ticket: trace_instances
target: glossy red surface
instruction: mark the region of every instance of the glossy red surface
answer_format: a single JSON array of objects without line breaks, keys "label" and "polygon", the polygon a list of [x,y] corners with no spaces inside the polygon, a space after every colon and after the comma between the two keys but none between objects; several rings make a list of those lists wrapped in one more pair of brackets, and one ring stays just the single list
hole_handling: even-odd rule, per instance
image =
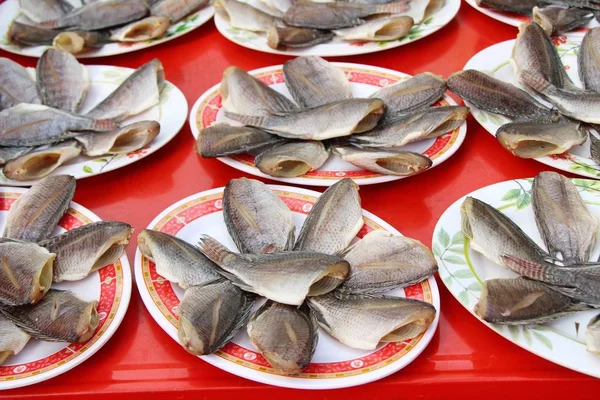
[{"label": "glossy red surface", "polygon": [[[600,381],[553,364],[518,347],[491,331],[469,314],[439,281],[442,311],[439,328],[430,345],[412,364],[392,376],[360,387],[331,391],[307,392],[272,387],[246,380],[222,371],[186,353],[154,321],[146,310],[135,287],[125,320],[110,342],[88,361],[61,376],[34,386],[2,392],[0,398],[12,399],[57,397],[62,399],[79,398],[91,399],[108,397],[118,399],[151,398],[242,398],[247,399],[284,397],[288,400],[307,397],[328,399],[433,398],[556,398],[563,395],[578,399],[597,397]],[[548,167],[534,161],[518,159],[504,150],[469,116],[467,137],[461,149],[444,164],[417,177],[379,185],[361,187],[364,208],[385,219],[404,234],[430,245],[435,223],[444,210],[458,198],[480,187],[504,180],[533,176]],[[193,138],[187,123],[179,135],[160,151],[126,168],[79,181],[75,199],[105,219],[123,220],[133,224],[138,232],[167,206],[191,194],[222,185],[243,174],[215,160],[202,159],[193,152]],[[224,68],[233,64],[248,70],[282,63],[290,57],[259,53],[241,47],[220,36],[213,23],[209,23],[191,33],[165,44],[138,52],[107,58],[84,60],[84,64],[100,64],[136,67],[154,57],[160,58],[165,67],[167,78],[182,90],[191,106],[204,91],[219,81]],[[477,52],[495,43],[516,37],[517,29],[486,17],[464,3],[457,18],[436,34],[406,46],[374,54],[336,59],[342,61],[375,65],[414,74],[429,71],[446,76],[460,69]],[[27,66],[35,66],[35,59],[16,56],[0,51],[0,56],[7,56]],[[136,244],[134,240],[126,252],[132,261]]]}]

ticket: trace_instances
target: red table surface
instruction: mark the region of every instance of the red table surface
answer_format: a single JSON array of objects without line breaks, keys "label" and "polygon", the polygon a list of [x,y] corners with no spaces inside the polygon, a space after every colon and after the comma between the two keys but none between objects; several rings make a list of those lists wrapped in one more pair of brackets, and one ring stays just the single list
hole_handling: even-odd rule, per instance
[{"label": "red table surface", "polygon": [[[158,326],[147,311],[134,284],[131,303],[122,324],[112,339],[95,355],[78,367],[58,377],[33,386],[0,392],[0,398],[98,398],[108,396],[116,399],[153,398],[217,398],[223,396],[248,399],[284,397],[288,400],[305,397],[329,399],[356,398],[487,398],[492,397],[533,398],[567,396],[574,398],[593,398],[600,390],[600,380],[564,368],[527,352],[488,329],[467,312],[438,279],[441,297],[441,316],[438,330],[427,348],[412,364],[383,380],[357,387],[337,390],[310,392],[279,388],[250,381],[220,370],[187,353]],[[467,138],[457,153],[440,166],[419,176],[384,184],[360,187],[363,207],[390,223],[404,234],[430,246],[435,222],[456,199],[483,186],[510,179],[530,177],[550,168],[531,160],[518,159],[504,150],[473,118],[469,116]],[[125,168],[78,181],[75,200],[105,219],[128,221],[140,232],[161,211],[178,200],[200,191],[223,186],[231,179],[246,175],[215,160],[200,158],[193,150],[194,141],[187,121],[180,133],[160,151]],[[85,59],[82,63],[137,67],[156,56],[163,62],[168,80],[183,90],[190,107],[203,92],[220,81],[222,71],[232,64],[247,70],[283,63],[291,57],[260,53],[239,46],[222,37],[211,21],[197,30],[170,42],[149,49],[107,58]],[[477,52],[495,43],[515,38],[518,29],[493,20],[463,3],[458,16],[444,28],[429,37],[399,48],[372,54],[339,58],[334,60],[374,65],[413,74],[429,71],[446,77],[463,66]],[[26,66],[35,66],[36,59],[17,56],[1,51],[0,56],[8,57]],[[135,235],[126,253],[132,261],[136,248]]]}]

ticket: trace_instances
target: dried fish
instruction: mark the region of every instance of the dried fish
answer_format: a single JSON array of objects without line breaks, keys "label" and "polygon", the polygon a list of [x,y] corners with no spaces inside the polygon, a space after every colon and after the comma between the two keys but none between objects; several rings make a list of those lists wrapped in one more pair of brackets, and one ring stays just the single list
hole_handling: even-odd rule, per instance
[{"label": "dried fish", "polygon": [[0,111],[12,107],[16,106],[21,103],[41,104],[41,101],[38,96],[35,83],[24,67],[13,61],[7,58],[0,58]]},{"label": "dried fish", "polygon": [[596,92],[600,92],[600,58],[598,54],[600,47],[600,28],[593,28],[586,33],[579,48],[578,59],[578,65],[579,75],[583,88],[587,90],[591,90]]},{"label": "dried fish", "polygon": [[323,165],[329,157],[329,150],[320,141],[296,141],[286,143],[278,144],[261,153],[255,159],[255,166],[262,172],[270,176],[285,177],[294,177],[304,175],[309,172],[317,169]]},{"label": "dried fish", "polygon": [[206,128],[202,129],[198,136],[195,147],[197,153],[203,157],[219,157],[241,153],[273,145],[284,142],[286,140],[259,129],[251,127],[244,127],[234,126],[224,123],[218,123]]},{"label": "dried fish", "polygon": [[84,154],[91,156],[99,156],[105,154],[126,154],[140,149],[152,142],[160,132],[160,124],[155,121],[139,121],[109,132],[89,132],[75,136],[75,140],[82,145]]},{"label": "dried fish", "polygon": [[430,106],[442,98],[446,90],[446,82],[442,77],[428,72],[425,72],[395,84],[383,87],[370,96],[372,98],[378,98],[384,101],[386,108],[386,115],[384,118],[398,114],[410,113]]},{"label": "dried fish", "polygon": [[2,365],[10,356],[18,354],[23,349],[31,337],[25,333],[9,320],[0,313],[0,365]]},{"label": "dried fish", "polygon": [[537,5],[537,0],[476,0],[477,5],[494,9],[526,15],[531,15],[532,9],[534,7]]},{"label": "dried fish", "polygon": [[53,40],[61,31],[40,28],[32,25],[28,25],[17,21],[12,21],[7,32],[7,39],[11,42],[33,46],[42,45],[51,45]]},{"label": "dried fish", "polygon": [[586,350],[592,353],[600,354],[600,320],[600,316],[598,315],[591,319],[587,326],[585,337]]},{"label": "dried fish", "polygon": [[70,12],[73,8],[70,4],[61,0],[19,0],[20,12],[30,20],[36,23],[38,23],[49,20],[61,18]]},{"label": "dried fish", "polygon": [[171,23],[169,18],[152,16],[140,20],[132,22],[120,28],[110,31],[110,40],[121,42],[136,42],[145,41],[161,37],[165,34]]},{"label": "dried fish", "polygon": [[397,40],[407,35],[415,23],[412,17],[408,16],[390,16],[392,17],[379,18],[368,21],[364,24],[348,28],[334,30],[335,35],[345,40],[352,41],[352,40],[371,41],[388,41]]},{"label": "dried fish", "polygon": [[3,173],[7,178],[20,181],[24,181],[42,178],[48,175],[61,165],[78,156],[81,152],[81,146],[74,140],[68,140],[49,146],[43,146],[34,149],[30,152],[8,162],[3,169]]},{"label": "dried fish", "polygon": [[9,161],[19,157],[20,156],[28,153],[32,151],[35,147],[0,147],[0,163],[1,165],[5,164]]},{"label": "dried fish", "polygon": [[400,176],[411,176],[423,172],[431,167],[433,164],[432,160],[421,154],[408,151],[393,151],[362,149],[357,148],[353,146],[335,146],[333,151],[337,154],[344,160],[354,165],[380,174]]},{"label": "dried fish", "polygon": [[234,0],[215,0],[214,3],[215,10],[220,16],[226,20],[228,20],[232,27],[255,32],[267,32],[270,27],[278,24],[278,19],[247,4]]},{"label": "dried fish", "polygon": [[327,31],[307,28],[289,27],[280,27],[273,24],[267,31],[267,43],[270,48],[277,49],[282,47],[299,48],[309,47],[331,41],[335,35],[334,33]]},{"label": "dried fish", "polygon": [[66,31],[68,32],[62,32],[57,35],[52,42],[52,45],[56,48],[72,54],[78,54],[87,49],[100,47],[109,42],[109,34],[103,31],[97,32]]},{"label": "dried fish", "polygon": [[182,19],[189,14],[207,5],[209,0],[160,0],[151,5],[151,15],[161,17],[169,18],[172,23],[174,23]]},{"label": "dried fish", "polygon": [[572,7],[567,8],[555,6],[548,6],[543,8],[533,7],[533,21],[540,25],[548,35],[555,35],[562,32],[566,32],[580,27],[590,22],[594,17],[591,11]]}]

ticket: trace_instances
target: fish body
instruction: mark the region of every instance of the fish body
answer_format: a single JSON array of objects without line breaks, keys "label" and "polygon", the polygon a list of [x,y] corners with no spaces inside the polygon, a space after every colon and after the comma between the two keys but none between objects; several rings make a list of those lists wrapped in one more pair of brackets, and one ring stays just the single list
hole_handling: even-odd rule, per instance
[{"label": "fish body", "polygon": [[95,31],[91,32],[81,31],[64,31],[56,35],[52,41],[52,45],[56,48],[72,54],[78,54],[87,49],[100,47],[110,42],[110,34],[105,31]]},{"label": "fish body", "polygon": [[69,291],[50,289],[41,301],[33,305],[9,306],[0,307],[2,314],[26,333],[34,338],[47,341],[81,343],[88,341],[94,334],[99,324],[99,318],[97,310],[97,301],[85,302]]},{"label": "fish body", "polygon": [[477,5],[483,7],[495,9],[503,11],[511,12],[524,15],[531,15],[532,10],[537,4],[537,0],[476,0]]},{"label": "fish body", "polygon": [[7,35],[8,40],[15,43],[33,46],[44,45],[51,45],[54,39],[61,31],[41,28],[16,21],[11,21]]},{"label": "fish body", "polygon": [[587,351],[596,354],[600,354],[600,319],[598,315],[591,319],[587,326],[585,337],[585,342]]},{"label": "fish body", "polygon": [[124,81],[105,99],[85,115],[90,118],[95,118],[110,119],[116,121],[121,121],[131,116],[136,115],[159,103],[160,99],[160,94],[165,82],[165,77],[162,63],[158,59],[154,59],[137,69]]},{"label": "fish body", "polygon": [[161,0],[155,2],[151,7],[151,15],[154,16],[169,18],[172,23],[179,21],[192,12],[195,11],[208,4],[208,0]]},{"label": "fish body", "polygon": [[199,246],[200,251],[220,267],[220,273],[244,290],[263,296],[280,303],[300,306],[307,296],[318,296],[332,291],[345,280],[349,272],[349,264],[341,258],[313,252],[299,251],[281,253],[259,254],[236,254],[229,251],[215,240],[204,234],[200,239]]},{"label": "fish body", "polygon": [[308,28],[288,27],[283,27],[272,25],[267,31],[267,42],[268,46],[274,49],[278,49],[282,47],[299,48],[309,47],[331,41],[335,35],[334,33],[328,31]]},{"label": "fish body", "polygon": [[0,366],[11,356],[19,353],[23,349],[31,337],[25,333],[9,320],[0,313]]},{"label": "fish body", "polygon": [[348,41],[358,40],[363,41],[388,41],[397,40],[407,35],[414,25],[414,21],[411,16],[394,16],[379,18],[365,22],[364,24],[353,27],[334,30],[336,36]]},{"label": "fish body", "polygon": [[339,101],[347,100],[352,98],[352,92],[348,78],[344,72],[320,57],[316,56],[303,56],[288,61],[284,63],[283,70],[286,86],[294,99],[302,108],[312,108]]},{"label": "fish body", "polygon": [[79,63],[75,57],[69,53],[61,50],[50,48],[43,53],[38,62],[36,69],[37,87],[38,93],[44,105],[73,113],[78,112],[83,101],[89,89],[88,73],[86,67]]},{"label": "fish body", "polygon": [[358,192],[359,186],[349,178],[344,178],[329,187],[317,200],[314,204],[303,225],[294,247],[294,251],[310,251],[327,254],[337,255],[342,253],[356,236],[364,224],[360,196]]},{"label": "fish body", "polygon": [[349,278],[337,289],[347,293],[357,294],[368,293],[380,293],[397,288],[410,286],[422,281],[437,271],[437,264],[431,251],[419,241],[401,236],[397,236],[381,230],[376,230],[371,232],[358,242],[349,248],[343,257],[350,263],[351,270]]},{"label": "fish body", "polygon": [[30,152],[35,148],[27,145],[22,147],[0,147],[0,165],[3,165],[10,161]]},{"label": "fish body", "polygon": [[541,172],[535,177],[532,187],[532,204],[538,229],[551,256],[555,257],[560,254],[564,263],[568,265],[587,262],[596,242],[597,233],[599,226],[598,220],[588,209],[574,184],[567,178],[557,173],[551,172]]},{"label": "fish body", "polygon": [[306,305],[299,308],[294,306],[280,304],[269,300],[253,314],[248,323],[247,331],[251,341],[275,370],[279,373],[290,374],[299,374],[310,363],[318,342],[318,324],[314,316]]},{"label": "fish body", "polygon": [[83,279],[93,272],[113,263],[122,255],[134,229],[129,224],[115,221],[101,221],[84,225],[38,243],[52,253],[56,254],[53,270],[53,282],[76,281]]},{"label": "fish body", "polygon": [[7,109],[18,105],[21,103],[40,104],[41,101],[37,93],[35,82],[28,73],[26,69],[17,63],[7,58],[0,58],[0,110]]},{"label": "fish body", "polygon": [[594,28],[587,31],[579,47],[578,60],[578,65],[579,75],[583,88],[587,90],[591,90],[596,92],[600,92],[600,28]]},{"label": "fish body", "polygon": [[286,251],[291,249],[294,245],[295,227],[291,211],[285,203],[273,191],[260,181],[246,178],[232,179],[226,186],[223,193],[223,213],[226,226],[229,233],[241,253],[249,253],[262,254]]},{"label": "fish body", "polygon": [[416,337],[425,332],[435,318],[436,310],[431,304],[416,300],[387,296],[337,295],[331,294],[310,298],[308,304],[316,316],[321,327],[342,343],[353,348],[364,350],[373,350],[382,342],[402,342]]},{"label": "fish body", "polygon": [[54,260],[56,255],[33,243],[7,241],[0,243],[0,305],[6,305],[15,306],[36,303],[41,300],[50,288]]},{"label": "fish body", "polygon": [[19,181],[26,181],[43,178],[53,172],[60,166],[73,159],[81,153],[81,146],[74,140],[67,140],[51,145],[41,146],[34,148],[29,152],[7,162],[2,171],[7,178]]},{"label": "fish body", "polygon": [[139,249],[144,256],[155,263],[157,273],[171,282],[177,284],[186,290],[189,287],[202,285],[221,277],[216,271],[217,267],[194,246],[187,242],[174,236],[154,230],[144,229],[138,236],[138,245]]},{"label": "fish body", "polygon": [[8,213],[6,224],[2,237],[31,242],[37,242],[49,237],[68,208],[73,197],[76,184],[75,178],[69,175],[55,175],[44,179],[36,183],[13,203]]},{"label": "fish body", "polygon": [[138,42],[150,40],[162,37],[165,34],[171,23],[170,19],[166,17],[155,16],[151,16],[140,20],[132,22],[122,27],[115,29],[110,32],[110,40],[118,42]]},{"label": "fish body", "polygon": [[276,145],[265,151],[255,158],[255,166],[262,172],[270,176],[287,177],[292,177],[301,176],[311,171],[316,170],[324,164],[329,157],[329,150],[322,142],[316,141],[294,141]]},{"label": "fish body", "polygon": [[247,125],[264,129],[282,137],[293,139],[320,140],[351,135],[353,133],[365,132],[376,126],[384,112],[384,102],[378,99],[348,99],[305,110],[259,116],[243,115],[225,111],[225,116]]},{"label": "fish body", "polygon": [[433,166],[433,161],[428,157],[416,152],[398,150],[390,151],[382,149],[362,149],[352,146],[335,146],[333,150],[338,155],[345,161],[363,169],[377,173],[386,175],[401,176],[405,177],[415,175],[425,171]]},{"label": "fish body", "polygon": [[597,138],[593,133],[589,132],[590,144],[590,156],[592,160],[599,164],[600,164],[600,139]]},{"label": "fish body", "polygon": [[261,148],[265,146],[269,146],[284,142],[285,140],[260,129],[246,126],[242,127],[230,125],[226,123],[218,123],[201,130],[196,141],[195,149],[197,153],[203,157],[219,157],[242,153]]},{"label": "fish body", "polygon": [[196,355],[207,355],[217,351],[230,341],[245,324],[250,316],[251,308],[254,303],[255,296],[243,291],[228,281],[220,279],[209,282],[199,286],[193,286],[187,289],[181,302],[178,307],[179,318],[178,323],[178,338],[182,346],[190,353]]},{"label": "fish body", "polygon": [[261,11],[245,3],[240,2],[236,0],[215,0],[214,5],[216,13],[229,22],[233,28],[246,30],[254,32],[267,32],[271,26],[280,24],[277,18]]},{"label": "fish body", "polygon": [[73,7],[67,2],[60,0],[19,0],[20,12],[33,22],[37,23],[62,17],[72,11]]},{"label": "fish body", "polygon": [[155,121],[138,121],[115,130],[107,132],[91,132],[79,134],[74,138],[83,148],[84,155],[93,156],[98,156],[106,154],[126,154],[143,148],[149,144],[157,137],[160,132],[160,124]]},{"label": "fish body", "polygon": [[594,17],[591,11],[583,9],[572,7],[567,8],[554,6],[548,6],[543,8],[533,7],[533,21],[540,25],[546,33],[550,36],[569,31],[580,27],[590,22]]}]

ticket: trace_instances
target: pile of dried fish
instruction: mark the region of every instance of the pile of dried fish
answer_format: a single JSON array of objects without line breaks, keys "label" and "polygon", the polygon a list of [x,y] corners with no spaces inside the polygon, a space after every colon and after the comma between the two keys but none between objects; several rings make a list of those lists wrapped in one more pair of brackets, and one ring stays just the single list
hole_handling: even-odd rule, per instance
[{"label": "pile of dried fish", "polygon": [[[341,180],[326,190],[315,203],[296,240],[294,222],[289,208],[272,190],[259,181],[242,178],[230,181],[223,194],[223,212],[226,227],[241,253],[234,253],[208,235],[201,235],[198,247],[170,235],[152,230],[143,230],[138,237],[139,248],[144,256],[155,262],[157,273],[187,290],[178,308],[179,320],[178,335],[181,345],[192,354],[205,355],[217,351],[233,338],[244,325],[252,342],[276,371],[286,374],[299,374],[310,362],[317,346],[319,325],[339,341],[353,348],[371,350],[383,342],[400,342],[416,337],[425,331],[434,319],[436,311],[431,304],[415,300],[383,295],[388,290],[405,287],[425,280],[438,269],[430,250],[418,241],[377,230],[368,234],[355,244],[351,244],[363,225],[362,209],[357,185],[350,179]],[[256,310],[260,302],[258,295],[268,300]]]},{"label": "pile of dried fish", "polygon": [[132,74],[111,94],[86,114],[81,115],[81,106],[89,89],[87,69],[76,60],[74,56],[64,51],[51,48],[45,51],[37,64],[35,81],[24,67],[6,58],[0,58],[0,163],[6,178],[23,181],[37,179],[49,174],[61,165],[81,154],[89,156],[126,153],[137,150],[147,145],[159,134],[160,126],[157,121],[143,121],[120,126],[120,122],[131,116],[138,114],[159,103],[161,90],[164,84],[164,70],[159,60],[155,59],[139,68]]},{"label": "pile of dried fish", "polygon": [[240,126],[219,123],[201,130],[196,143],[196,150],[202,157],[218,157],[247,152],[255,153],[255,166],[265,174],[280,177],[295,177],[319,168],[329,157],[330,149],[344,160],[361,168],[383,174],[403,176],[414,175],[427,169],[433,164],[429,158],[421,154],[402,150],[402,146],[412,142],[434,138],[457,128],[463,123],[468,113],[468,108],[460,106],[431,107],[445,94],[446,86],[444,79],[430,73],[423,73],[394,85],[382,88],[368,98],[354,98],[347,76],[343,71],[318,56],[298,57],[283,64],[285,83],[295,102],[286,97],[237,67],[229,67],[224,72],[220,88],[225,116],[244,125]]},{"label": "pile of dried fish", "polygon": [[534,22],[538,23],[548,35],[553,35],[573,30],[582,27],[590,22],[595,17],[599,19],[600,3],[593,1],[571,0],[476,0],[477,5],[505,12],[510,12],[527,16],[532,18]]},{"label": "pile of dried fish", "polygon": [[107,43],[120,42],[141,42],[162,37],[172,23],[176,23],[187,15],[207,5],[209,0],[108,0],[102,1],[80,0],[46,0],[42,1],[26,0],[19,0],[21,17],[11,23],[7,36],[8,40],[16,44],[26,46],[52,46],[73,54],[77,54],[89,49],[101,47]]},{"label": "pile of dried fish", "polygon": [[[600,164],[600,141],[588,128],[600,123],[600,61],[596,55],[600,49],[600,28],[591,29],[586,33],[578,52],[579,75],[584,89],[576,87],[568,77],[555,47],[540,25],[533,22],[522,24],[514,46],[511,60],[516,78],[530,93],[475,70],[468,70],[457,72],[448,78],[448,88],[479,109],[502,115],[515,120],[498,128],[496,138],[503,147],[515,155],[524,158],[534,158],[563,153],[574,147],[585,143],[589,135],[591,147],[591,159]],[[529,93],[535,94],[549,103],[537,99]]]},{"label": "pile of dried fish", "polygon": [[[565,177],[555,172],[542,172],[535,177],[532,187],[532,204],[537,228],[548,251],[541,248],[509,218],[492,206],[478,199],[468,197],[461,206],[462,230],[471,248],[493,262],[517,273],[521,277],[504,279],[490,279],[484,282],[480,300],[475,307],[475,312],[486,321],[501,324],[528,324],[543,323],[570,313],[600,307],[600,263],[588,262],[597,238],[599,223],[596,217],[588,210],[575,185]],[[598,330],[598,321],[594,320],[590,324],[587,340],[590,351],[598,352],[600,345],[600,336]]]},{"label": "pile of dried fish", "polygon": [[413,26],[422,22],[442,8],[445,0],[371,0],[343,1],[329,0],[325,1],[291,0],[252,0],[245,2],[234,0],[216,0],[214,4],[216,12],[235,28],[266,34],[266,42],[272,49],[302,48],[328,42],[335,38],[347,41],[386,41],[397,40],[408,34]]},{"label": "pile of dried fish", "polygon": [[67,210],[75,191],[76,180],[70,175],[55,175],[44,179],[34,185],[14,202],[8,213],[3,235],[0,241],[0,257],[2,265],[0,269],[0,365],[10,356],[19,353],[31,338],[48,341],[85,342],[91,338],[99,324],[96,301],[87,302],[80,299],[71,292],[51,288],[52,283],[82,280],[90,274],[114,262],[120,257],[128,243],[133,230],[131,226],[123,222],[105,221],[90,223],[55,236],[50,236]]}]

